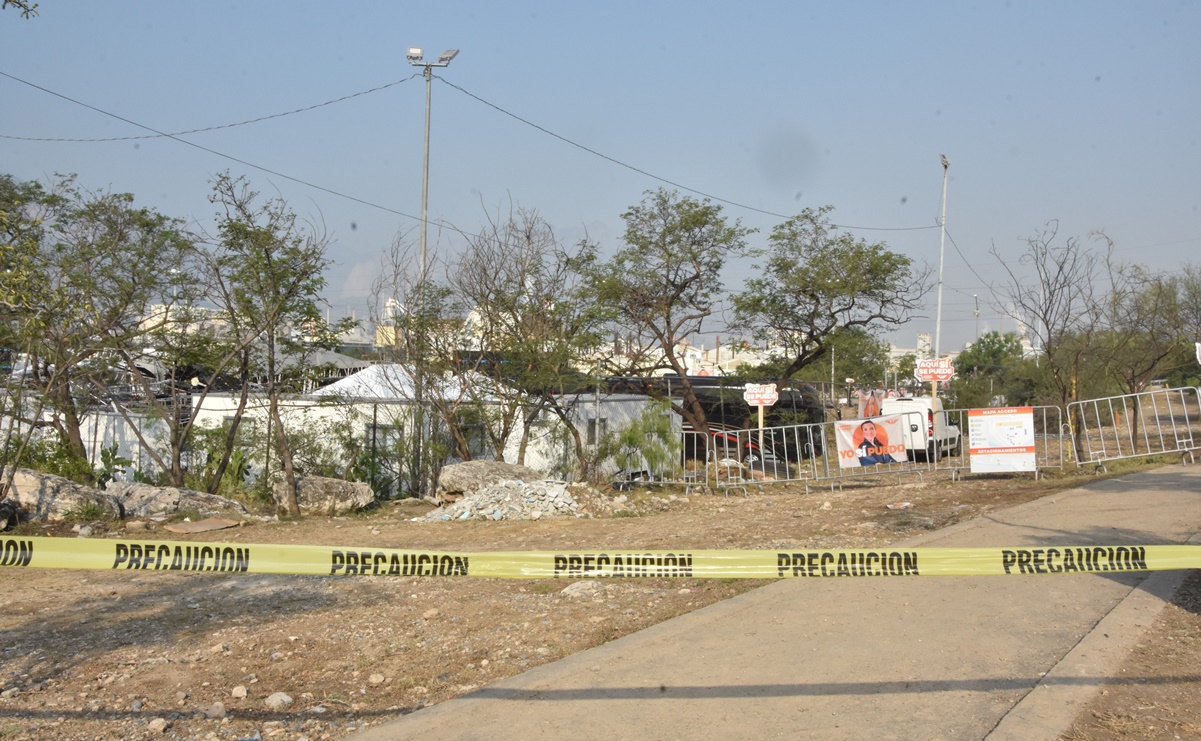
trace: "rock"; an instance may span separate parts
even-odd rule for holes
[[[162,733],[171,727],[172,722],[162,717],[158,717],[150,721],[147,726],[148,730],[154,733]]]
[[[105,492],[117,498],[122,504],[129,515],[143,517],[159,513],[171,513],[181,510],[215,511],[243,515],[248,513],[246,507],[237,501],[206,493],[177,487],[158,487],[142,483],[112,481],[106,487]]]
[[[597,581],[578,581],[561,590],[561,594],[572,597],[589,596],[593,596],[604,589]]]
[[[439,613],[439,610],[435,608],[427,609],[423,614],[423,618],[428,620],[437,617]]]
[[[494,521],[520,519],[539,519],[560,516],[581,516],[581,507],[565,483],[542,480],[524,481],[511,479],[497,481],[483,486],[466,494],[461,498],[413,520],[428,522],[451,520],[481,519]]]
[[[224,703],[216,702],[205,711],[205,717],[211,720],[219,720],[226,717],[226,710],[223,704]]]
[[[522,466],[499,461],[468,461],[443,467],[439,475],[438,488],[434,498],[439,503],[453,502],[468,494],[501,481],[516,481],[529,482],[543,480],[543,476],[532,469]]]
[[[378,673],[374,673],[369,676],[368,682],[373,686],[383,684],[386,680],[385,675]]]
[[[371,506],[375,500],[375,493],[368,484],[361,482],[351,482],[330,478],[311,476],[302,476],[297,479],[297,503],[302,513],[330,515],[341,515]],[[275,497],[282,498],[286,490],[287,482],[281,482],[275,485]]]
[[[118,498],[95,489],[78,484],[61,477],[25,469],[17,469],[14,473],[11,494],[24,510],[35,516],[51,520],[61,520],[70,512],[99,507],[106,517],[120,519],[125,515],[123,506]]]
[[[237,699],[242,699],[246,698],[248,693],[247,688],[243,685],[239,685],[234,687],[231,691],[231,696]]]
[[[265,706],[270,710],[277,711],[282,710],[290,706],[293,702],[293,698],[289,695],[283,692],[275,692],[266,698],[264,702]]]

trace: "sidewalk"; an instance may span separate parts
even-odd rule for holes
[[[911,578],[907,580],[784,580],[531,671],[354,736],[361,741],[404,739],[758,739],[1053,740],[1116,667],[1182,581],[1185,571],[1147,574]],[[1176,466],[1093,483],[906,541],[903,545],[922,547],[1187,543],[1201,527],[1201,466]]]

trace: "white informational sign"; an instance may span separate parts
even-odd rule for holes
[[[1033,411],[1033,407],[1011,407],[1005,408],[972,409],[968,411],[970,472],[975,473],[1000,472],[1033,472],[1037,471]]]
[[[898,414],[877,417],[863,420],[841,421],[835,423],[836,442],[840,468],[871,467],[883,464],[908,462],[908,455],[904,442],[903,417]]]

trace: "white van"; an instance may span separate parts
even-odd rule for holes
[[[912,451],[910,458],[929,460],[959,453],[961,446],[961,432],[956,424],[951,424],[939,398],[907,396],[881,399],[880,415],[903,414],[904,443],[907,451]]]

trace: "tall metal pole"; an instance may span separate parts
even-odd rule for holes
[[[412,66],[423,67],[423,76],[426,83],[424,144],[420,238],[420,264],[419,299],[426,281],[428,205],[429,157],[430,151],[432,67],[446,67],[458,55],[459,50],[453,49],[443,52],[436,62],[424,62],[422,48],[410,48],[406,58]]]
[[[942,304],[943,271],[945,247],[946,197],[949,160],[945,155],[940,155],[941,162],[944,168],[940,238],[940,251],[938,281],[936,318],[934,350],[934,359],[941,358],[940,343]],[[931,381],[931,399],[937,399],[937,381]]]
[[[423,67],[423,75],[426,82],[423,167],[421,203],[420,248],[419,256],[420,264],[417,291],[418,314],[422,332],[426,331],[424,308],[425,287],[427,276],[428,190],[431,123],[432,67],[446,67],[458,53],[458,49],[448,50],[442,53],[437,62],[424,62],[421,48],[409,48],[407,59],[411,65]],[[414,391],[416,435],[414,441],[414,457],[417,469],[415,480],[419,494],[425,494],[425,484],[422,442],[425,436],[424,393],[424,348],[425,338],[422,338],[422,357],[417,361],[422,367],[418,369]]]
[[[940,348],[940,340],[942,305],[943,273],[945,247],[946,201],[949,160],[945,155],[940,155],[941,161],[944,168],[944,173],[942,195],[942,207],[940,237],[940,251],[938,281],[937,304],[934,352],[935,359],[941,357]]]
[[[422,183],[420,237],[420,252],[419,297],[423,298],[426,277],[428,205],[429,158],[430,152],[431,106],[432,70],[431,65],[426,64],[424,68],[424,76],[426,83],[423,174]]]

